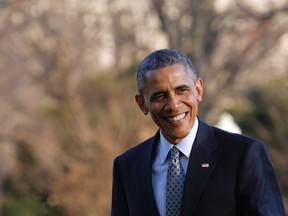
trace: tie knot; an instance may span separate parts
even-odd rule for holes
[[[172,147],[174,148],[171,148],[170,152],[172,160],[173,159],[179,159],[179,155],[180,155],[179,151],[176,147]]]

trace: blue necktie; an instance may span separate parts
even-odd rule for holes
[[[178,216],[180,215],[181,203],[184,185],[185,177],[185,173],[183,168],[181,165],[179,158],[180,158],[180,154],[178,149],[174,146],[174,147],[170,149],[171,160],[168,169],[167,175],[166,194],[166,216]]]

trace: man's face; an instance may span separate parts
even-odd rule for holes
[[[146,72],[145,77],[145,84],[143,96],[141,95],[136,95],[136,101],[142,111],[145,115],[150,114],[153,120],[161,130],[163,134],[170,143],[177,144],[182,139],[188,135],[194,124],[198,109],[198,102],[202,101],[203,89],[203,84],[201,79],[198,79],[195,84],[191,76],[186,71],[184,65],[179,63],[163,68]]]

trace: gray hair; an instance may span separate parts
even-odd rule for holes
[[[176,50],[170,49],[163,49],[155,51],[144,58],[140,63],[138,67],[137,74],[137,83],[138,93],[143,94],[145,83],[145,73],[148,71],[155,70],[167,67],[174,64],[181,63],[183,64],[186,70],[191,76],[195,82],[198,80],[199,76],[191,61],[187,56],[180,52]]]

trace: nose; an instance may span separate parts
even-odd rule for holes
[[[173,110],[171,111],[177,110],[180,104],[180,101],[178,97],[176,96],[178,95],[171,95],[167,98],[166,109],[169,110]]]

